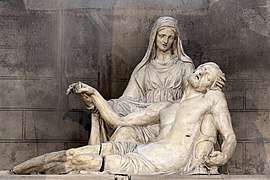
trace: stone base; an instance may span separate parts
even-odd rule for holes
[[[169,180],[188,179],[193,180],[204,179],[211,179],[216,180],[220,179],[222,180],[226,179],[231,180],[247,180],[245,179],[254,180],[266,180],[270,179],[270,175],[200,175],[184,176],[173,174],[175,175],[157,176],[159,175],[144,176],[140,176],[138,175],[129,177],[127,176],[116,175],[118,176],[110,175],[95,175],[83,174],[81,175],[0,175],[0,179],[11,180],[20,180],[18,179],[28,180],[72,180],[76,179],[81,180]]]

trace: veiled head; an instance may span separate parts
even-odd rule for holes
[[[179,30],[177,26],[177,20],[171,17],[165,16],[158,19],[157,19],[153,27],[151,32],[149,46],[152,46],[151,55],[151,59],[154,59],[156,56],[156,52],[157,48],[163,51],[167,51],[169,50],[174,54],[177,56],[177,49],[178,41],[180,41],[179,32]]]
[[[134,71],[135,75],[138,71],[138,70],[142,68],[146,63],[150,61],[156,57],[156,41],[157,33],[165,29],[169,29],[174,32],[174,40],[171,46],[168,46],[171,51],[174,58],[175,59],[183,62],[184,63],[193,63],[190,57],[185,54],[180,37],[180,32],[179,32],[177,20],[172,17],[164,16],[165,17],[161,17],[156,20],[153,26],[150,34],[148,47],[146,52],[145,55],[142,60],[136,67]]]

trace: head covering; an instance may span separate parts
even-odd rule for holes
[[[175,29],[176,33],[175,43],[172,45],[175,46],[173,54],[177,57],[176,58],[179,60],[186,63],[193,63],[190,57],[186,55],[183,49],[182,43],[180,37],[180,32],[177,26],[177,20],[172,17],[165,16],[163,17],[158,18],[154,24],[150,34],[149,42],[147,50],[145,55],[141,62],[137,65],[133,72],[134,73],[135,73],[141,69],[148,61],[150,61],[152,56],[153,50],[155,47],[155,43],[156,35],[159,29],[165,27],[170,27],[174,29]]]
[[[141,69],[152,59],[154,58],[153,54],[155,54],[155,41],[157,32],[162,28],[167,27],[173,28],[176,33],[175,36],[175,40],[172,46],[173,48],[173,58],[177,61],[182,61],[183,63],[187,63],[192,65],[193,68],[193,63],[190,57],[187,56],[184,51],[182,45],[179,35],[180,34],[179,30],[177,26],[177,22],[174,18],[170,17],[159,17],[154,24],[150,34],[149,43],[146,53],[142,60],[136,67],[133,72],[131,76],[128,84],[121,98],[122,99],[126,98],[133,99],[136,101],[141,102],[144,97],[144,87],[145,89],[144,78],[145,72],[137,72]]]

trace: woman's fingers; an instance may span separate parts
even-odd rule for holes
[[[78,83],[73,83],[70,85],[69,86],[66,92],[66,95],[68,95],[73,92],[74,92],[74,90],[76,86]]]
[[[76,92],[77,94],[86,93],[88,92],[88,88],[78,88],[80,89],[76,89]]]

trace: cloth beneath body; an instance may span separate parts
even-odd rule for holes
[[[104,172],[107,172],[111,174],[115,174],[136,175],[146,175],[165,174],[176,173],[178,172],[183,174],[187,174],[193,170],[195,169],[194,164],[194,159],[192,155],[192,152],[184,158],[183,159],[179,159],[178,164],[177,166],[169,168],[163,169],[163,165],[154,163],[149,159],[148,159],[143,155],[139,153],[134,148],[134,152],[130,152],[123,154],[119,153],[118,155],[117,153],[113,154],[105,155],[103,159],[104,159]],[[119,149],[123,149],[123,147],[119,148],[120,147],[116,147]]]
[[[105,171],[111,174],[126,174],[130,175],[137,174],[151,174],[157,172],[158,170],[155,165],[154,165],[148,160],[140,154],[139,155],[136,151],[137,143],[133,142],[129,142],[125,141],[126,142],[111,142],[105,143],[102,145],[105,149],[106,147],[104,146],[108,146],[112,148],[111,149],[110,154],[104,155],[104,171]]]
[[[119,154],[109,155],[104,156],[104,170],[110,173],[111,174],[124,174],[131,175],[138,174],[136,175],[152,174],[158,172],[158,169],[151,162],[141,155],[137,153],[133,153],[131,152],[123,155]]]
[[[131,175],[136,174],[141,175],[148,174],[168,174],[172,173],[191,174],[195,171],[205,163],[203,158],[197,158],[195,154],[196,150],[198,144],[202,144],[204,142],[209,142],[209,137],[200,135],[202,134],[199,129],[201,124],[199,122],[195,129],[195,135],[189,144],[189,148],[182,148],[182,146],[176,145],[170,143],[166,143],[162,146],[156,146],[157,148],[152,150],[149,155],[147,152],[141,151],[143,146],[149,146],[153,148],[153,144],[161,144],[153,142],[145,145],[140,144],[140,145],[135,142],[130,141],[120,142],[110,142],[104,144],[111,144],[111,154],[104,155],[104,170],[112,174],[126,174]],[[166,150],[162,148],[162,147],[166,147]],[[164,151],[159,151],[163,149]],[[210,150],[208,153],[212,151]]]

